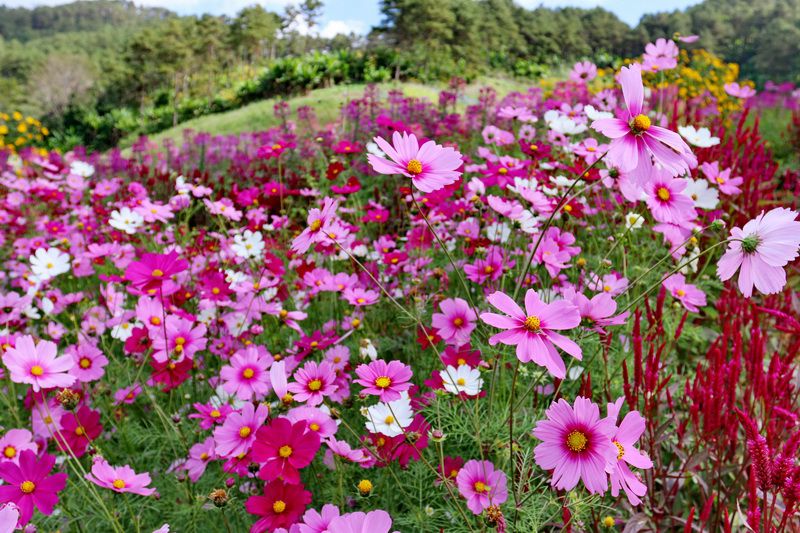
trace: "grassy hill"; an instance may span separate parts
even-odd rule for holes
[[[149,137],[159,143],[166,139],[181,141],[185,129],[222,135],[264,130],[276,126],[278,122],[273,113],[273,107],[278,100],[273,98],[253,103],[238,109],[227,112],[204,116],[185,122]],[[336,120],[342,105],[348,101],[362,96],[366,84],[352,84],[314,90],[305,95],[288,99],[292,112],[292,117],[296,119],[296,109],[302,106],[310,106],[314,108],[320,123],[324,124]],[[527,82],[495,77],[484,77],[466,87],[466,102],[476,101],[480,87],[492,86],[501,97],[513,91],[526,91],[531,82]],[[443,87],[407,82],[403,83],[386,83],[378,85],[382,93],[394,89],[402,90],[405,95],[437,101],[439,92]],[[126,137],[119,145],[128,148],[135,141],[136,137]]]

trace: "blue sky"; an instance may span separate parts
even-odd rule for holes
[[[355,31],[363,34],[380,21],[379,0],[324,0],[325,6],[319,29],[323,35],[329,36],[339,32]],[[616,13],[622,20],[633,26],[643,14],[684,8],[700,2],[697,0],[515,0],[521,5],[532,8],[541,5],[552,7],[574,6],[587,8],[599,6]],[[257,3],[271,10],[282,11],[285,5],[294,0],[133,0],[138,4],[166,7],[181,14],[200,14],[205,13],[233,15],[243,7]],[[0,0],[0,4],[28,7],[66,3],[70,0]]]

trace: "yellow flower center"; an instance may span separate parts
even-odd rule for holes
[[[5,447],[3,454],[6,458],[11,459],[15,457],[16,455],[16,450],[12,445],[11,447],[10,445]]]
[[[490,274],[494,271],[494,267],[490,266],[492,265],[488,265],[484,267],[484,271],[486,274]]]
[[[39,365],[35,365],[31,367],[30,371],[31,375],[38,377],[43,375],[45,373],[44,372],[43,368]]]
[[[185,345],[186,341],[187,340],[183,337],[177,337],[175,340],[175,344],[179,346],[181,346]]]
[[[284,501],[280,500],[276,500],[273,504],[272,508],[274,512],[278,514],[284,512],[286,508],[286,504]]]
[[[153,317],[150,318],[150,323],[153,325],[157,326],[161,324],[161,319],[158,317],[153,316]]]
[[[369,494],[373,490],[373,485],[370,481],[366,479],[362,479],[357,485],[359,492],[365,495]]]
[[[458,317],[453,322],[453,324],[457,327],[459,327],[463,325],[464,321],[462,318]]]
[[[220,293],[220,289],[217,287],[215,287],[211,289],[212,294],[217,295]]]
[[[293,451],[291,447],[287,445],[283,445],[279,450],[279,453],[280,457],[284,458],[288,458],[292,455]]]
[[[534,144],[532,144],[529,146],[529,150],[532,151],[538,151],[538,145]]]
[[[395,420],[393,416],[389,415],[384,419],[384,421],[386,425],[390,425],[394,423]]]
[[[165,274],[164,273],[162,270],[158,269],[154,269],[151,273],[152,276],[155,277],[161,277]]]
[[[592,146],[590,146],[586,148],[588,152],[595,152],[596,150],[596,148]]]
[[[422,165],[420,161],[415,159],[411,159],[407,164],[407,170],[410,174],[415,175],[419,175],[422,171]]]
[[[571,451],[576,452],[582,452],[587,448],[588,440],[586,436],[582,431],[574,430],[568,434],[566,441],[567,446]]]
[[[498,173],[501,175],[505,175],[508,173],[508,169],[504,167],[502,167],[498,169]]]
[[[32,493],[35,490],[36,486],[32,481],[25,481],[20,485],[20,489],[23,493],[28,494]]]
[[[541,322],[539,317],[533,315],[527,317],[524,322],[524,327],[529,331],[534,332],[538,332],[541,327]]]
[[[488,492],[491,488],[483,482],[479,481],[474,483],[474,488],[475,492],[481,493]]]
[[[632,128],[635,133],[640,133],[648,130],[651,126],[651,121],[649,117],[643,114],[640,114],[633,118],[632,124]]]
[[[126,483],[121,479],[115,479],[112,484],[114,488],[120,490],[126,487]]]
[[[315,423],[312,422],[309,426],[309,428],[313,431],[319,431],[320,429],[320,428],[319,424]]]
[[[318,220],[315,220],[311,223],[310,228],[313,231],[317,231],[320,229],[322,225],[322,221],[320,219],[316,219]]]
[[[375,386],[382,389],[388,388],[392,383],[391,379],[390,378],[385,376],[381,376],[375,380]]]
[[[464,378],[458,378],[456,381],[456,382],[459,386],[463,386],[467,383],[466,382]]]
[[[604,526],[609,527],[609,528],[614,526],[615,525],[615,521],[613,517],[611,516],[606,516],[603,520],[603,522]]]
[[[726,182],[725,181],[724,178],[720,177],[718,177],[717,176],[716,181],[718,184],[722,184]]]
[[[603,287],[603,291],[606,292],[611,292],[612,288],[610,285],[604,285]]]
[[[568,213],[572,212],[573,208],[571,205],[567,204],[562,208]]]
[[[660,187],[657,191],[657,195],[660,200],[664,201],[668,201],[670,198],[670,191],[665,187]]]
[[[617,459],[618,460],[622,459],[625,453],[624,448],[618,441],[613,441],[618,450]]]
[[[676,292],[676,294],[680,297],[681,297],[685,296],[686,292],[682,289],[678,289]]]
[[[239,429],[239,436],[242,438],[248,438],[252,431],[250,427],[246,426]]]
[[[81,427],[77,427],[74,431],[74,433],[78,436],[83,436],[85,433],[84,429]]]
[[[85,357],[84,357],[80,359],[79,366],[84,369],[87,369],[91,367],[92,363],[90,359]]]
[[[215,409],[209,413],[211,418],[218,418],[221,416],[221,412],[219,410]]]
[[[310,381],[307,386],[309,390],[313,391],[317,391],[321,389],[322,387],[322,381],[318,379],[313,379],[315,380]]]
[[[242,374],[245,379],[251,379],[254,375],[254,370],[250,368],[248,368],[244,370]]]

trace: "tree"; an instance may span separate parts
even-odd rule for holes
[[[281,27],[281,18],[275,13],[267,11],[260,6],[256,5],[242,9],[233,21],[230,30],[231,40],[234,46],[245,61],[250,62],[257,61],[267,56],[272,60],[275,55],[275,45],[278,31]]]
[[[39,103],[43,112],[48,115],[55,116],[61,115],[69,105],[83,103],[95,83],[96,78],[93,72],[91,64],[85,56],[65,54],[51,54],[46,57],[43,63],[36,67],[31,74],[28,83],[30,96]]]

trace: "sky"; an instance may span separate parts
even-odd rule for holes
[[[330,37],[336,34],[353,32],[361,34],[368,32],[371,27],[378,24],[380,20],[379,0],[324,0],[324,10],[318,30],[323,37]],[[613,12],[630,26],[635,26],[643,14],[684,8],[700,2],[697,0],[516,0],[518,4],[531,8],[541,5],[548,7],[561,7],[570,6],[588,8],[599,6]],[[234,15],[244,7],[258,3],[268,9],[281,12],[288,3],[297,3],[297,0],[135,0],[135,4],[164,7],[183,15],[208,13],[218,15]],[[0,0],[0,5],[30,7],[68,3],[72,0]]]

